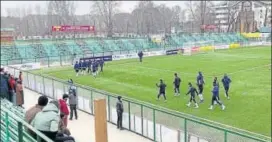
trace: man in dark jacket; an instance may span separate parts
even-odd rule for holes
[[[138,54],[138,55],[140,62],[142,62],[143,52],[141,50]]]
[[[123,129],[122,126],[122,117],[124,109],[123,108],[123,104],[121,99],[123,98],[120,96],[118,96],[118,100],[116,104],[117,116],[117,129],[123,130],[121,129]]]
[[[0,88],[1,98],[4,98],[9,99],[8,96],[9,96],[8,93],[9,95],[8,80],[7,76],[4,72],[4,70],[2,67],[0,70],[1,77],[0,75],[0,79],[1,83],[0,86],[1,84]]]
[[[225,91],[225,95],[229,100],[229,96],[228,93],[231,81],[231,80],[227,75],[226,73],[222,79],[222,81]]]
[[[216,103],[219,104],[221,107],[223,111],[225,108],[224,104],[221,102],[220,102],[218,98],[219,94],[219,86],[215,85],[213,88],[212,92],[213,96],[212,94],[212,100],[211,105],[209,109],[211,109],[212,111],[214,104],[214,102],[218,102]]]

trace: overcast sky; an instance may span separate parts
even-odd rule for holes
[[[46,3],[46,1],[1,1],[1,16],[6,16],[6,9],[9,8],[16,8],[29,7],[29,6],[33,7],[37,4],[41,5],[42,8],[45,9]],[[91,5],[91,2],[89,1],[76,1],[77,8],[76,10],[76,14],[81,15],[89,13]],[[123,12],[131,12],[138,3],[140,1],[122,1],[120,11]],[[170,7],[177,5],[181,6],[183,9],[184,5],[184,1],[154,1],[155,4],[163,4],[163,3]]]

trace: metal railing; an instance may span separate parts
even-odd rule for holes
[[[123,125],[126,129],[156,142],[200,142],[198,141],[207,142],[266,142],[271,141],[271,137],[267,137],[262,135],[235,128],[200,118],[187,114],[171,110],[147,103],[132,99],[127,97],[123,97],[124,110],[123,119]],[[93,101],[97,99],[106,99],[107,103],[107,121],[116,125],[117,120],[116,116],[117,116],[115,105],[117,100],[117,94],[114,94],[78,84],[75,84],[77,88],[78,100],[78,108],[83,111],[94,116],[94,105]],[[43,94],[53,99],[58,99],[62,97],[63,93],[68,92],[69,85],[67,81],[58,79],[51,77],[32,73],[27,71],[23,71],[23,84],[25,87],[38,93]],[[8,72],[18,77],[20,70],[12,67],[7,67]]]
[[[30,125],[21,118],[15,114],[10,111],[10,109],[1,104],[1,142],[39,142],[43,141],[50,142],[54,142],[37,130]],[[36,136],[36,138],[34,138],[29,134],[27,133],[26,129],[28,129],[32,131]]]

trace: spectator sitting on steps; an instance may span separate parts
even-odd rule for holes
[[[48,105],[44,107],[42,111],[38,113],[37,113],[35,117],[31,123],[31,125],[35,128],[40,131],[49,138],[54,141],[58,132],[58,128],[60,119],[59,112],[59,105],[57,101],[50,101]]]
[[[45,96],[40,96],[38,99],[38,104],[37,104],[26,111],[25,117],[25,121],[30,124],[31,124],[32,121],[35,117],[37,113],[42,111],[42,109],[46,106],[48,102],[48,98]],[[32,131],[28,130],[27,130],[30,134],[30,135],[34,137],[36,136]]]

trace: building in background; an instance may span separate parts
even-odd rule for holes
[[[271,1],[225,1],[217,4],[213,7],[215,16],[215,22],[220,32],[235,32],[233,31],[239,32],[237,31],[244,32],[253,32],[262,27],[267,26],[271,26]]]

